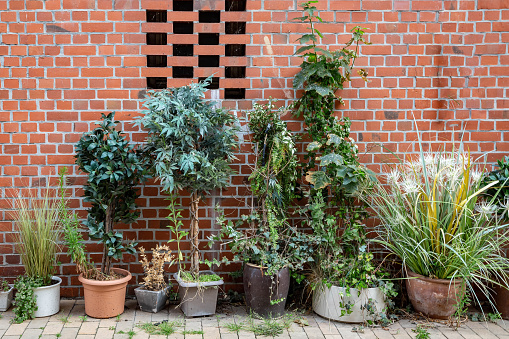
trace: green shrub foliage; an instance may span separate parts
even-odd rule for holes
[[[152,157],[155,174],[163,186],[163,190],[172,193],[184,189],[191,193],[191,229],[189,235],[191,239],[191,271],[196,277],[199,273],[198,204],[203,196],[212,190],[226,186],[233,171],[230,167],[230,163],[235,159],[234,152],[238,144],[237,140],[238,122],[236,117],[224,109],[218,108],[211,102],[205,99],[206,86],[211,82],[210,76],[207,80],[187,86],[158,91],[150,91],[143,107],[147,108],[136,124],[141,126],[148,131],[147,147]]]
[[[147,164],[142,150],[127,140],[124,133],[120,132],[115,129],[118,122],[114,120],[114,112],[107,115],[102,114],[102,122],[92,131],[84,134],[76,145],[76,162],[80,170],[88,174],[87,183],[84,187],[85,201],[91,203],[85,224],[89,229],[90,238],[99,240],[104,246],[102,269],[102,273],[110,275],[111,259],[121,259],[123,251],[134,254],[136,244],[132,242],[128,244],[124,243],[122,234],[114,229],[114,224],[119,222],[130,223],[135,222],[139,215],[135,201],[139,195],[137,186],[147,178]]]

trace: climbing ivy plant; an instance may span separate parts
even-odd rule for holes
[[[102,114],[102,121],[97,128],[84,134],[75,146],[76,154],[76,163],[81,171],[88,175],[87,183],[84,187],[85,201],[90,202],[91,206],[88,210],[88,216],[84,224],[88,227],[90,238],[99,240],[104,246],[102,262],[102,274],[110,275],[111,264],[113,259],[121,259],[123,250],[132,254],[136,253],[134,241],[127,243],[123,242],[122,233],[114,230],[114,225],[119,222],[130,223],[135,222],[139,215],[135,201],[139,195],[137,186],[148,178],[147,165],[142,149],[138,148],[126,138],[125,134],[114,129],[119,122],[114,120],[114,112],[107,115]]]
[[[336,102],[343,104],[343,100],[336,92],[343,89],[346,83],[350,82],[355,62],[359,55],[359,47],[361,43],[370,44],[364,40],[365,29],[357,26],[352,29],[352,37],[342,49],[332,52],[318,46],[323,35],[315,26],[315,22],[322,22],[314,5],[317,1],[306,1],[302,6],[304,16],[295,19],[309,25],[309,32],[301,36],[298,40],[303,46],[295,52],[303,58],[301,69],[294,78],[294,89],[304,89],[303,96],[296,101],[294,115],[303,116],[305,127],[311,141],[307,146],[306,162],[302,169],[311,188],[307,191],[308,204],[299,211],[306,217],[305,224],[314,231],[310,236],[310,242],[314,247],[314,273],[318,283],[329,285],[333,282],[345,287],[364,288],[382,284],[383,274],[372,265],[372,254],[367,251],[366,237],[363,222],[367,215],[366,206],[358,201],[354,195],[361,182],[370,178],[370,172],[359,163],[358,149],[350,135],[351,121],[346,117],[338,118],[335,113]],[[367,82],[367,71],[360,69],[356,72]]]
[[[230,167],[230,163],[235,159],[234,152],[238,144],[237,140],[238,122],[237,118],[222,108],[216,108],[214,103],[205,99],[206,88],[211,80],[210,76],[204,81],[186,86],[158,91],[149,91],[147,98],[143,105],[146,109],[136,123],[148,131],[147,147],[151,154],[156,177],[160,180],[164,190],[171,194],[183,189],[191,192],[191,228],[189,234],[191,242],[191,273],[198,279],[200,258],[199,253],[199,229],[198,209],[201,198],[214,189],[226,186],[233,171]]]

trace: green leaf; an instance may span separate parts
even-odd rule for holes
[[[314,141],[310,143],[309,143],[306,149],[308,152],[313,151],[319,150],[322,145],[319,143],[315,141]]]
[[[326,187],[330,184],[331,180],[330,179],[325,172],[321,171],[310,171],[306,176],[306,180],[315,186],[314,188],[317,189],[322,189]]]
[[[327,154],[320,157],[320,165],[323,166],[327,166],[331,164],[333,164],[338,165],[338,166],[343,164],[343,157],[340,155],[333,152],[334,153]]]

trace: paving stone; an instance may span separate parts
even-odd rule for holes
[[[29,329],[27,328],[21,337],[21,339],[32,339],[39,338],[43,331],[42,329],[35,329],[33,328]]]
[[[45,317],[43,318],[38,318],[32,319],[29,323],[27,327],[27,329],[41,329],[39,328],[44,327],[47,325],[49,318]]]
[[[80,328],[66,328],[64,327],[60,333],[61,333],[61,339],[65,339],[70,338],[68,339],[73,339],[77,336],[79,329]],[[99,337],[98,339],[100,339]]]
[[[93,335],[79,335],[75,338],[78,339],[95,339],[95,336]]]
[[[27,327],[28,326],[28,322],[26,320],[26,322],[19,324],[12,324],[8,329],[5,334],[5,336],[21,336]]]
[[[81,335],[95,335],[99,326],[99,322],[92,322],[86,321],[88,322],[83,322],[79,330],[78,334]]]
[[[61,322],[54,321],[52,322],[47,322],[47,323],[44,329],[43,334],[47,335],[56,334],[61,332],[64,326],[65,325]]]

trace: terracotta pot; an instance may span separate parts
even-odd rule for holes
[[[85,306],[85,313],[89,316],[95,318],[111,318],[123,313],[125,303],[126,287],[132,276],[127,270],[116,268],[111,268],[115,273],[124,277],[116,280],[108,281],[102,281],[87,279],[80,275],[79,279],[82,283],[84,288]]]
[[[246,303],[248,311],[256,314],[264,318],[274,318],[281,317],[285,312],[285,307],[289,289],[290,281],[290,275],[288,267],[281,269],[273,276],[269,276],[265,275],[266,268],[251,264],[245,263],[243,273],[243,281]],[[272,305],[271,301],[280,301]]]
[[[410,300],[415,310],[431,318],[442,319],[447,319],[455,313],[457,303],[462,299],[465,292],[465,288],[462,279],[449,280],[439,279],[431,279],[407,270],[408,279],[406,281],[407,292]]]
[[[501,282],[502,286],[496,285],[494,287],[494,298],[496,309],[501,315],[503,319],[509,320],[509,292],[508,288],[509,281],[504,281],[506,282]]]

